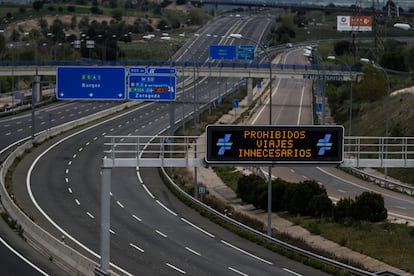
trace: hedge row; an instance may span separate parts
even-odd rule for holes
[[[313,180],[308,180],[298,183],[292,183],[279,178],[272,181],[272,211],[287,211],[292,214],[317,217],[332,217],[337,221],[341,221],[347,219],[351,219],[375,222],[387,219],[387,211],[384,205],[384,200],[381,194],[365,192],[353,199],[349,198],[341,199],[335,206],[329,198],[325,188]],[[238,182],[237,193],[240,198],[245,202],[253,204],[256,208],[268,210],[268,184],[264,179],[256,175],[249,175],[241,178]]]

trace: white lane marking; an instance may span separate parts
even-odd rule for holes
[[[16,131],[19,132],[24,131],[22,130],[24,129],[20,128]]]
[[[184,218],[181,218],[182,221],[186,223],[195,228],[201,232],[207,235],[212,238],[214,238],[216,237],[212,234],[201,228],[196,225],[195,225],[189,221]]]
[[[94,216],[89,212],[85,213],[92,219],[94,219]]]
[[[42,157],[55,147],[65,141],[72,138],[77,135],[109,121],[121,117],[121,115],[119,115],[92,126],[88,127],[68,136],[63,138],[48,148],[40,154],[39,154],[31,165],[26,176],[26,184],[27,190],[31,199],[33,203],[42,215],[55,227],[63,234],[70,239],[79,246],[94,256],[99,258],[99,255],[95,252],[77,240],[64,230],[54,221],[49,217],[45,211],[41,208],[39,204],[36,200],[33,194],[30,181],[31,175],[36,165]],[[111,266],[121,271],[124,275],[132,276],[132,274],[118,266],[113,263],[110,263]],[[129,112],[122,114],[122,116],[137,111],[134,109]],[[97,140],[97,136],[96,139],[93,140]]]
[[[139,169],[137,166],[136,172],[138,179],[141,185],[142,183],[143,185],[143,181],[141,175],[139,171]]]
[[[234,272],[243,276],[248,276],[248,274],[246,274],[234,268],[230,267],[228,267],[228,269]]]
[[[173,264],[166,263],[167,266],[183,274],[187,274],[186,273],[184,270],[177,268],[178,267],[171,265]]]
[[[299,107],[300,105],[297,121],[297,125],[300,125],[300,121],[303,105],[304,96],[305,90],[305,86],[302,86],[301,96],[300,100],[300,104]]]
[[[196,255],[200,256],[202,255],[198,252],[188,247],[185,247],[185,249]]]
[[[11,135],[11,132],[8,132],[4,135],[9,136]]]
[[[72,162],[73,161],[69,161],[68,164],[68,166],[71,166]]]
[[[98,138],[99,137],[94,137],[93,139],[95,142]]]
[[[109,229],[109,232],[114,235],[117,234],[111,229]]]
[[[91,145],[90,144],[90,142],[88,142],[84,145],[87,146]]]
[[[66,169],[65,172],[67,175],[69,173],[69,169]]]
[[[124,206],[120,201],[116,201],[117,205],[121,207],[122,208],[124,208]]]
[[[178,216],[176,213],[171,210],[158,200],[156,200],[157,203],[167,211],[173,215],[176,216]]]
[[[338,189],[338,192],[344,193],[348,193],[347,192],[341,189]]]
[[[263,259],[244,250],[229,243],[223,240],[221,240],[222,243],[240,252],[244,254],[260,261],[267,264],[272,265],[273,263],[269,261]]]
[[[402,209],[402,210],[406,210],[408,208],[400,206],[395,206],[395,208]]]
[[[155,230],[156,233],[164,237],[165,238],[167,238],[167,235],[158,230]]]
[[[143,184],[142,185],[144,189],[149,195],[151,198],[155,199],[155,197],[149,190],[146,186],[147,185]]]
[[[75,199],[76,204],[79,206],[80,206],[80,203],[78,199]]]
[[[130,246],[139,251],[142,253],[144,253],[144,250],[141,248],[131,243],[129,243]]]
[[[136,216],[137,215],[132,215],[133,218],[140,222],[142,222],[142,219]]]
[[[69,181],[69,180],[66,176],[65,181],[67,184]]]
[[[74,160],[77,156],[77,154],[74,154],[72,157]]]
[[[300,274],[291,270],[287,269],[288,268],[283,268],[283,270],[297,276],[302,276],[302,274]]]
[[[19,253],[2,239],[3,238],[0,238],[0,242],[9,249],[9,250],[34,269],[43,275],[47,276],[48,274],[37,267],[22,255]]]
[[[327,171],[320,167],[316,167],[317,169],[326,174],[341,181],[349,184],[367,191],[379,193],[378,192],[373,189],[368,188],[357,184],[350,181],[337,176]],[[382,194],[394,199],[399,200],[410,203],[412,203],[412,201],[397,197],[389,194],[381,193]]]
[[[80,152],[84,149],[82,147],[77,150]]]
[[[68,188],[68,192],[71,194],[72,194],[72,190],[69,186]]]

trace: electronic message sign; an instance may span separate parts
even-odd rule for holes
[[[207,145],[205,161],[210,164],[218,164],[222,163],[227,164],[247,163],[256,164],[295,164],[312,163],[316,164],[323,163],[341,163],[343,160],[343,136],[344,130],[342,126],[252,126],[230,125],[208,125],[206,129],[207,135]]]
[[[131,100],[144,100],[157,101],[176,100],[176,69],[168,67],[135,67],[133,68],[129,68],[128,73],[128,98]]]
[[[97,67],[89,67],[63,66],[61,67],[57,67],[57,83],[56,98],[62,100],[125,100],[126,96],[126,75],[124,67],[107,67],[103,66]]]

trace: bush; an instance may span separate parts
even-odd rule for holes
[[[333,217],[336,222],[342,222],[346,219],[348,219],[352,218],[353,212],[354,201],[350,198],[341,198],[334,207],[333,210]]]
[[[308,214],[312,216],[313,217],[332,217],[333,208],[333,204],[332,202],[327,195],[328,194],[321,194],[312,197],[308,205],[307,210]]]
[[[387,210],[384,206],[384,199],[382,195],[377,193],[369,192],[365,192],[355,198],[355,202],[353,210],[354,212],[353,218],[355,219],[373,222],[377,222],[385,220],[387,217]]]
[[[260,204],[261,207],[262,203],[261,205],[258,199],[263,197],[263,192],[266,192],[266,184],[264,180],[260,177],[256,175],[248,175],[250,176],[245,176],[239,179],[237,186],[237,193],[240,198],[245,202],[247,202],[253,204],[257,209]]]

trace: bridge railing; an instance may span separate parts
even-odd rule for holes
[[[340,166],[349,167],[399,167],[401,168],[414,167],[414,137],[345,137],[345,141],[344,146],[345,150],[344,155],[344,163]]]
[[[106,161],[109,166],[123,166],[130,163],[136,166],[150,167],[154,166],[169,167],[205,166],[204,159],[206,151],[206,137],[185,136],[107,136],[105,146]],[[344,137],[344,146],[343,161],[339,166],[346,167],[354,167],[358,168],[369,167],[375,168],[382,167],[407,168],[414,167],[414,137]]]
[[[189,61],[173,61],[172,63],[169,61],[112,61],[92,60],[84,59],[86,60],[74,61],[70,60],[66,61],[62,60],[58,61],[0,61],[0,66],[3,67],[46,66],[122,66],[128,66],[132,67],[141,66],[186,67],[207,67],[240,68],[269,68],[269,63],[234,61],[195,62]],[[321,71],[321,72],[325,71],[356,72],[363,72],[363,67],[355,66],[350,67],[339,65],[322,65],[310,64],[306,65],[298,64],[272,64],[272,69],[275,70]]]

